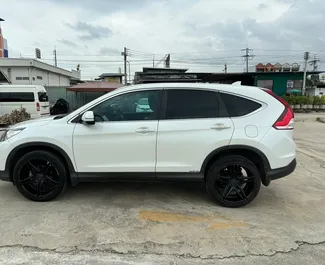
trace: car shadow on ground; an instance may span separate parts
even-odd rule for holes
[[[203,184],[187,182],[182,183],[150,182],[124,182],[110,181],[112,182],[92,183],[80,183],[73,187],[69,187],[57,198],[50,203],[59,204],[86,205],[90,204],[95,205],[106,205],[109,203],[112,207],[117,206],[129,208],[158,205],[167,205],[171,206],[180,205],[191,205],[197,207],[220,207],[207,193]],[[255,200],[243,208],[258,208],[273,205],[281,204],[283,194],[276,189],[262,187],[260,192]],[[0,187],[0,193],[2,200],[12,202],[19,201],[27,203],[30,201],[24,198],[11,183],[3,183]]]
[[[140,205],[145,201],[159,201],[172,203],[173,202],[190,201],[194,203],[208,203],[212,204],[214,203],[208,195],[202,183],[174,183],[152,182],[121,182],[111,181],[113,182],[93,183],[80,183],[74,187],[68,188],[63,195],[59,197],[59,200],[83,200],[87,197],[87,200],[106,200],[117,201],[121,199],[132,202],[136,205],[139,201]]]

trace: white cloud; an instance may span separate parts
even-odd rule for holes
[[[325,49],[325,40],[322,36],[325,20],[325,2],[321,0],[227,0],[162,0],[158,1],[140,0],[109,0],[105,1],[97,0],[46,0],[42,1],[34,0],[11,0],[1,7],[3,18],[3,33],[8,40],[10,55],[17,57],[21,54],[33,56],[36,42],[48,64],[52,62],[54,45],[57,49],[59,66],[66,68],[74,68],[80,61],[82,73],[85,78],[97,76],[103,72],[117,72],[119,67],[123,66],[122,58],[119,54],[124,47],[148,53],[157,53],[154,60],[158,60],[168,53],[172,53],[170,66],[188,68],[192,71],[222,71],[224,62],[228,62],[228,71],[241,71],[244,67],[244,63],[240,57],[243,53],[239,50],[249,45],[257,56],[250,63],[270,61],[302,61],[304,49],[315,52]],[[152,56],[133,51],[134,56],[130,57],[132,71],[140,70],[142,66],[152,66]],[[321,59],[325,60],[325,53],[320,53]]]

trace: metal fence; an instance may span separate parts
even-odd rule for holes
[[[69,104],[69,111],[72,111],[99,97],[106,93],[96,92],[76,92],[66,91],[67,87],[58,87],[46,86],[45,88],[47,92],[49,99],[50,104],[54,104],[59,98],[62,98],[66,100]]]

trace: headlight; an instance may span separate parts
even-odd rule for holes
[[[18,134],[26,128],[18,128],[16,129],[7,129],[2,135],[0,139],[0,141],[4,141],[9,139],[13,137]]]

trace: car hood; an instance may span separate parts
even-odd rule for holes
[[[14,125],[8,127],[12,129],[23,127],[36,126],[40,126],[45,125],[52,121],[54,121],[53,120],[55,116],[45,116],[47,117],[43,117],[29,120],[19,123],[18,123]]]

